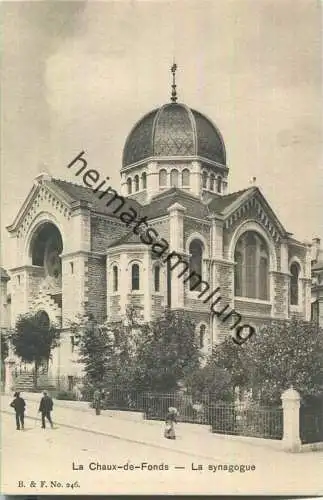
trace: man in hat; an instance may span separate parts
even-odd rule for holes
[[[10,406],[15,409],[16,425],[16,429],[20,431],[20,425],[22,430],[24,430],[24,417],[25,407],[26,405],[24,399],[20,397],[20,393],[15,391],[14,396],[14,400],[11,402]]]
[[[40,413],[41,411],[42,419],[42,428],[45,429],[45,419],[46,417],[49,422],[52,429],[53,427],[53,423],[51,418],[51,414],[50,414],[53,408],[53,402],[46,391],[43,391],[43,396],[40,402],[39,411]]]

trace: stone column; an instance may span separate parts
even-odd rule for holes
[[[145,282],[144,295],[144,318],[146,322],[151,321],[152,307],[152,285],[154,277],[153,276],[153,271],[151,253],[150,251],[146,250],[143,260],[143,278]]]
[[[184,214],[186,209],[177,202],[168,208],[169,217],[170,235],[169,247],[171,252],[177,252],[177,254],[182,255],[184,251],[183,247],[184,237]],[[183,277],[177,277],[182,268],[179,271],[172,272],[171,281],[171,309],[184,308],[184,284]]]
[[[300,396],[298,392],[291,387],[283,393],[281,397],[283,408],[283,439],[282,441],[284,450],[292,452],[299,452],[301,447],[300,432],[299,424],[300,402]]]
[[[10,353],[7,358],[6,358],[4,362],[5,364],[5,383],[4,390],[5,394],[8,394],[12,392],[13,380],[13,369],[15,365],[15,361],[12,355]]]

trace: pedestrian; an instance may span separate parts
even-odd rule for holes
[[[176,439],[175,429],[174,424],[177,423],[177,418],[176,418],[178,413],[177,409],[173,407],[170,407],[166,416],[165,424],[164,437],[168,439]]]
[[[93,408],[95,409],[95,413],[96,415],[100,415],[101,407],[101,403],[102,393],[100,389],[96,389],[94,392],[93,399]]]
[[[14,399],[11,403],[10,406],[15,409],[16,425],[16,429],[20,431],[20,425],[22,430],[24,430],[24,415],[26,404],[24,399],[20,397],[20,392],[15,392],[14,395]]]
[[[53,409],[53,402],[46,391],[43,391],[43,396],[40,402],[39,410],[37,410],[41,413],[42,421],[42,427],[44,430],[46,426],[45,423],[45,419],[46,417],[51,426],[52,429],[53,427],[53,423],[51,417],[51,412]]]

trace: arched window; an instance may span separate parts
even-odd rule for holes
[[[202,187],[205,189],[207,189],[207,185],[208,175],[206,171],[205,170],[202,174]]]
[[[118,291],[118,268],[117,266],[113,266],[113,290],[114,292]]]
[[[206,327],[203,323],[200,327],[199,332],[199,348],[202,349],[205,345],[205,339]]]
[[[127,181],[127,190],[128,194],[131,194],[132,192],[132,182],[131,178],[128,178]]]
[[[220,193],[221,193],[222,189],[222,179],[219,175],[219,177],[217,177],[217,192]]]
[[[134,178],[135,190],[136,192],[139,191],[139,176],[137,175],[136,174]]]
[[[160,290],[160,268],[159,266],[155,266],[154,271],[154,288],[155,292],[159,292]]]
[[[182,186],[189,186],[190,184],[190,171],[188,169],[184,169],[182,172]]]
[[[293,263],[290,268],[291,277],[290,282],[290,301],[291,305],[298,305],[299,303],[299,275],[300,271],[299,266],[297,263]]]
[[[142,175],[142,189],[146,189],[147,187],[147,176],[146,172],[143,172]]]
[[[210,191],[214,191],[215,183],[215,178],[214,174],[211,174],[210,179]]]
[[[171,187],[178,187],[179,178],[178,173],[179,172],[175,169],[173,169],[171,170],[170,179],[171,183]]]
[[[159,171],[159,186],[161,187],[165,187],[167,184],[167,171],[164,169],[163,169]]]
[[[190,269],[189,269],[191,277],[190,278],[190,290],[201,291],[201,282],[199,285],[200,277],[202,280],[202,263],[203,249],[203,245],[198,239],[194,239],[190,244],[189,248],[190,258]]]
[[[132,290],[139,290],[140,288],[140,274],[139,265],[137,264],[133,264],[132,267]]]
[[[243,260],[241,252],[237,251],[236,250],[235,256],[235,260],[236,264],[235,269],[235,295],[240,296],[242,296],[242,266]]]
[[[50,320],[48,315],[46,311],[42,310],[41,310],[36,313],[36,317],[38,322],[41,327],[42,328],[46,329],[49,328],[50,324]]]
[[[249,230],[240,237],[236,245],[234,257],[236,265],[235,268],[235,295],[238,296],[263,300],[269,300],[269,255],[267,245],[263,238],[257,233]]]

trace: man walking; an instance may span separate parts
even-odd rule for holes
[[[93,407],[95,410],[96,415],[100,415],[101,409],[101,400],[102,394],[99,388],[94,391],[93,400]]]
[[[39,411],[40,413],[41,411],[42,421],[42,428],[45,429],[45,419],[46,417],[49,422],[52,429],[53,427],[53,423],[50,414],[53,408],[53,402],[51,398],[48,395],[47,391],[43,391],[43,396],[40,402]]]
[[[20,397],[20,393],[15,391],[14,395],[14,399],[11,403],[10,406],[15,409],[16,425],[16,429],[20,431],[20,426],[21,424],[21,429],[24,430],[24,417],[25,407],[26,405],[24,399]]]

